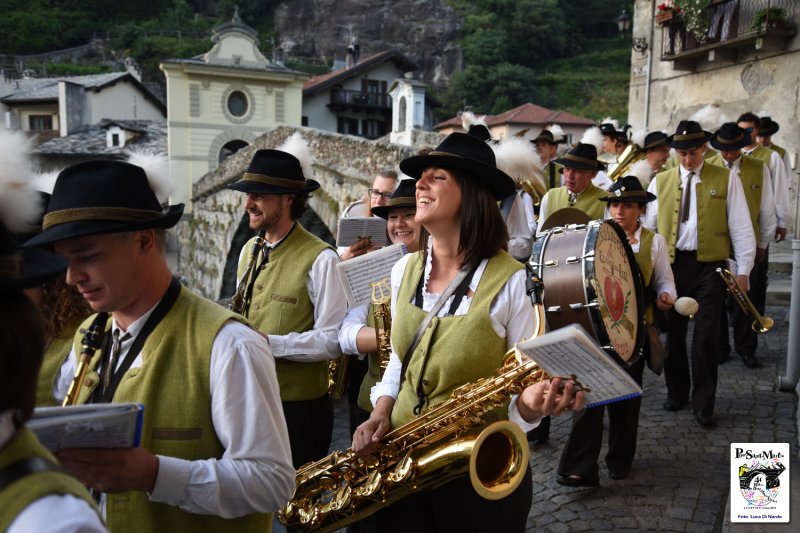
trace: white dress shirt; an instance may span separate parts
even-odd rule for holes
[[[165,503],[192,513],[217,515],[226,519],[254,513],[275,512],[288,501],[294,489],[295,479],[287,430],[280,399],[274,361],[268,344],[262,335],[240,322],[230,321],[223,325],[213,342],[210,359],[211,418],[217,437],[225,450],[222,457],[192,461],[159,455],[159,470],[150,501]],[[77,359],[74,349],[59,370],[53,393],[57,401],[64,398],[71,382]],[[155,306],[128,327],[131,338],[122,343],[121,354],[125,354],[155,308]],[[144,364],[141,352],[130,367],[136,368]],[[105,513],[105,498],[101,495],[101,510]],[[145,405],[145,411],[158,407]],[[111,328],[120,329],[114,320]]]
[[[727,222],[731,240],[737,261],[737,270],[736,274],[748,276],[754,264],[756,246],[756,242],[741,182],[737,175],[729,175],[726,206]],[[694,176],[691,183],[691,196],[688,221],[679,221],[676,249],[684,251],[697,251],[697,200],[696,185],[700,180],[700,175],[705,164],[704,161],[694,172]],[[648,229],[657,232],[658,198],[648,204],[643,223]],[[679,166],[681,185],[681,191],[685,191],[690,171],[686,170],[683,166]],[[658,196],[658,176],[649,183],[648,191]]]
[[[790,212],[790,191],[789,193],[790,174],[786,166],[779,153],[771,149],[770,162],[767,165],[769,169],[772,182],[776,210],[777,226],[783,228],[788,228]],[[746,155],[751,155],[753,150],[748,151],[742,148],[742,152]]]
[[[518,342],[531,337],[534,333],[534,310],[525,289],[526,275],[525,270],[521,269],[514,274],[499,292],[490,306],[490,322],[497,335],[506,339],[508,350]],[[399,392],[402,364],[392,341],[392,349],[389,362],[382,379],[372,388],[370,397],[374,406],[380,396],[389,396],[396,399]],[[405,269],[412,254],[407,254],[394,265],[391,276],[391,306],[392,316],[396,316],[396,300]],[[424,271],[423,298],[423,311],[429,312],[438,299],[440,294],[431,294],[426,290],[431,269],[431,239],[429,239],[427,259]],[[538,426],[540,419],[529,423],[522,418],[516,405],[516,394],[511,400],[508,411],[509,420],[516,423],[526,432]],[[489,260],[484,258],[479,265],[469,285],[469,291],[475,292]],[[458,316],[468,313],[473,297],[465,296],[453,315]],[[449,311],[449,306],[455,296],[451,295],[437,316],[445,316]]]
[[[525,191],[519,191],[514,194],[514,199],[511,207],[505,220],[509,236],[508,245],[508,253],[520,261],[524,261],[530,258],[533,237],[535,233],[536,224],[533,218],[533,210],[531,198]],[[530,206],[531,219],[528,216],[528,210],[526,206],[526,199]]]
[[[651,277],[651,283],[657,295],[666,292],[672,297],[674,302],[677,298],[677,293],[672,270],[669,259],[666,241],[660,234],[655,232],[651,247],[651,262],[653,267],[653,271]],[[633,252],[638,253],[640,249],[642,226],[636,229],[634,236],[636,243],[631,245]]]
[[[769,169],[766,164],[762,164],[762,188],[761,199],[758,218],[759,228],[759,235],[756,236],[757,240],[757,247],[765,250],[774,237],[777,225],[776,206]],[[742,157],[741,156],[728,167],[731,171],[731,175],[740,179]]]
[[[336,272],[336,266],[339,262],[339,255],[333,250],[326,248],[317,257],[313,263],[306,280],[306,286],[314,311],[314,325],[312,329],[304,332],[293,332],[283,335],[279,335],[263,332],[268,335],[273,357],[300,362],[310,362],[334,359],[341,356],[338,338],[338,333],[347,310],[345,293]],[[250,253],[245,245],[240,254],[240,259]],[[283,239],[275,243],[266,242],[266,246],[274,249]]]
[[[106,533],[107,529],[94,509],[84,500],[70,494],[52,494],[37,499],[24,508],[10,524],[5,533],[29,533],[33,532],[74,533]],[[0,413],[0,450],[11,440],[16,431],[13,421],[13,413],[10,409]]]
[[[359,352],[357,345],[357,338],[358,332],[367,324],[369,304],[365,304],[359,306],[348,308],[338,336],[341,351],[346,354],[354,355],[358,355],[359,359],[363,359],[366,354]]]

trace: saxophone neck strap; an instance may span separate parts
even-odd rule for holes
[[[402,386],[408,365],[414,351],[432,320],[437,315],[451,295],[456,294],[456,297],[451,305],[449,315],[454,313],[467,290],[480,262],[480,260],[473,265],[465,264],[459,271],[422,321],[417,330],[403,357],[400,380],[400,386]],[[416,390],[419,402],[413,411],[418,415],[426,397],[422,389],[422,381],[427,363],[429,351],[426,351],[422,369],[418,381]],[[424,268],[417,289],[417,306],[422,307],[421,289],[424,279]]]

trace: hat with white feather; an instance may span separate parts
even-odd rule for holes
[[[256,151],[242,179],[229,186],[229,189],[252,194],[287,194],[311,192],[319,188],[320,184],[309,177],[312,173],[312,156],[308,145],[299,132],[295,132],[292,136],[276,149],[264,149]]]
[[[469,135],[476,137],[483,141],[493,141],[492,137],[484,116],[478,117],[473,113],[465,110],[461,115],[463,127]]]
[[[100,234],[117,233],[155,228],[169,229],[178,222],[183,212],[184,204],[167,205],[170,181],[167,158],[160,154],[140,152],[129,154],[130,160],[139,164],[115,160],[96,160],[79,163],[66,168],[58,174],[42,224],[42,232],[25,243],[25,246],[35,246],[72,238]]]

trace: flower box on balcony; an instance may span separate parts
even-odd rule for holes
[[[656,21],[663,26],[672,23],[673,19],[677,19],[680,14],[673,9],[658,11],[655,16]]]

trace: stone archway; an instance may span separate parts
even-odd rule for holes
[[[232,142],[243,142],[247,144],[252,144],[258,136],[249,128],[239,126],[235,126],[226,129],[216,136],[209,146],[209,150],[207,155],[208,159],[209,168],[213,170],[217,168],[221,162],[219,158],[222,151],[225,146]]]

